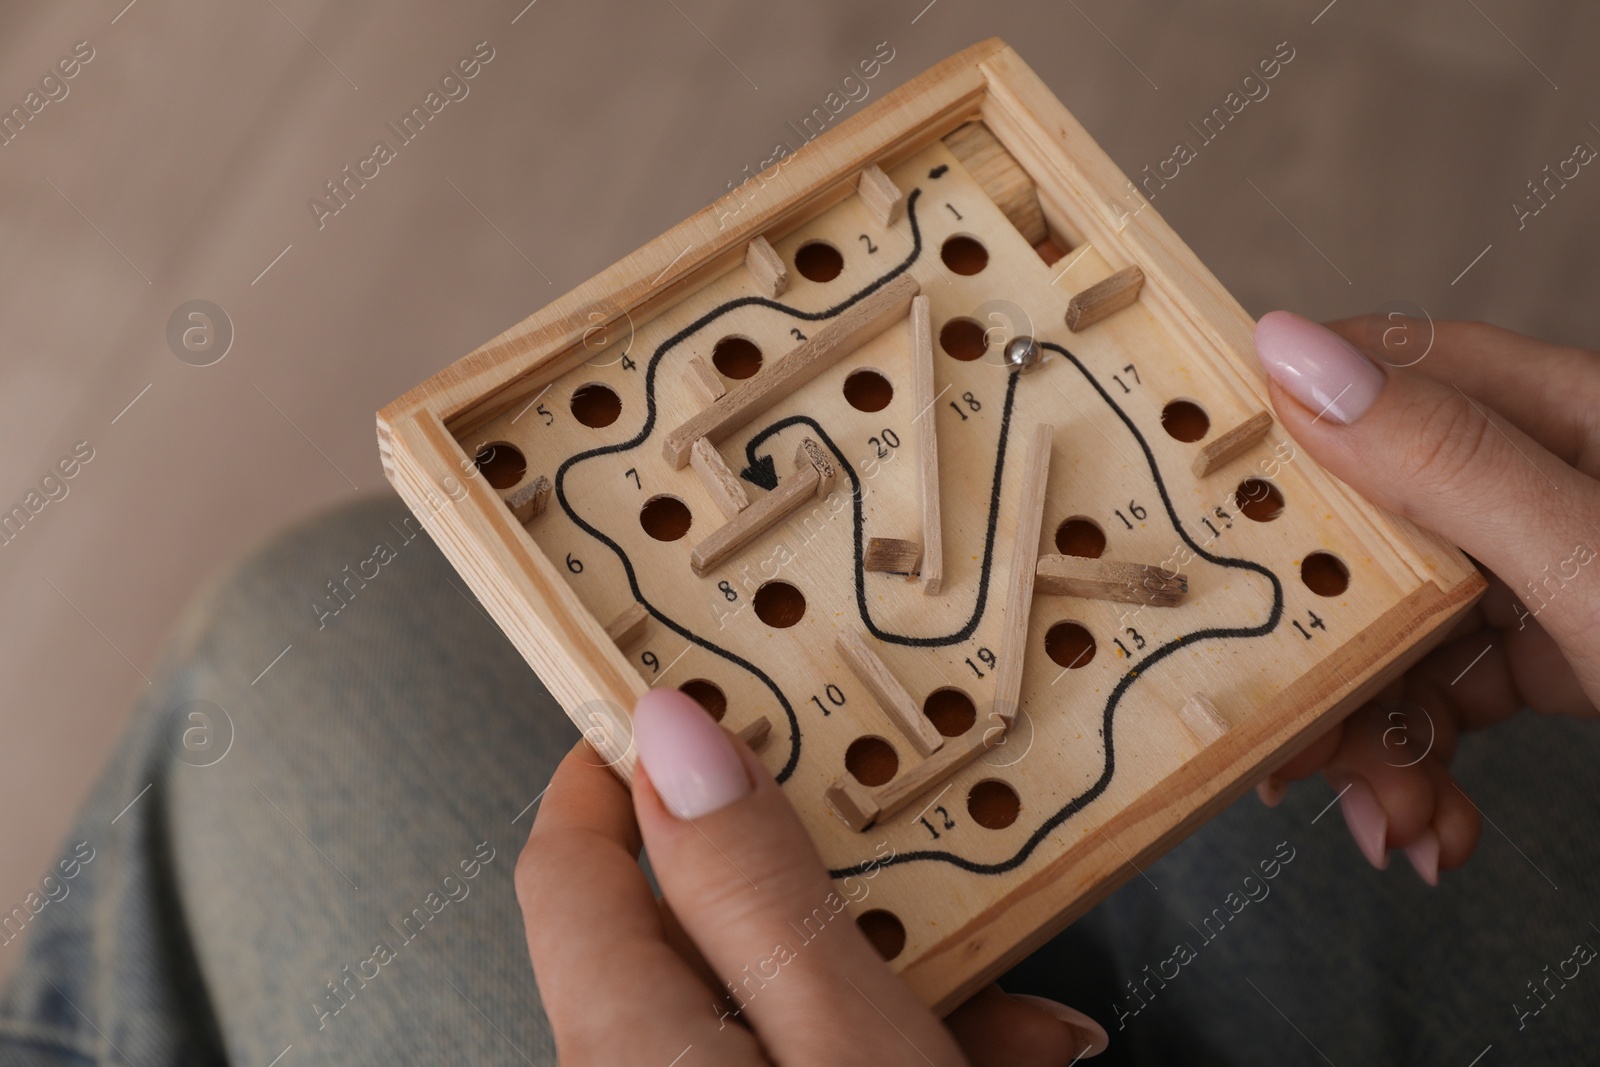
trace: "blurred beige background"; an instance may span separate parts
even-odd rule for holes
[[[1600,74],[1593,63],[1600,9],[1571,1],[1425,0],[1400,9],[1370,0],[982,3],[971,0],[745,5],[719,0],[476,0],[456,2],[116,0],[0,8],[0,106],[10,110],[82,40],[94,55],[0,152],[0,509],[18,504],[77,442],[88,441],[94,459],[0,551],[0,911],[32,887],[156,664],[164,634],[206,574],[279,526],[358,493],[385,493],[372,430],[374,409],[716,197],[884,40],[895,56],[872,85],[874,98],[951,52],[992,34],[1011,42],[1129,173],[1159,162],[1280,41],[1296,51],[1263,100],[1250,105],[1154,203],[1254,315],[1281,305],[1329,318],[1404,299],[1438,317],[1477,317],[1580,345],[1600,338],[1599,173],[1582,172],[1519,231],[1512,201],[1581,139],[1600,147]],[[464,99],[453,103],[320,230],[306,204],[481,41],[494,50]],[[193,298],[224,307],[237,334],[225,359],[204,368],[179,361],[165,339],[169,314]],[[18,958],[14,944],[0,950],[0,975]]]

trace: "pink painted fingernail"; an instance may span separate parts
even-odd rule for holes
[[[1334,788],[1339,789],[1342,812],[1352,837],[1367,860],[1375,869],[1386,870],[1388,863],[1387,836],[1387,814],[1371,787],[1364,779],[1339,772],[1329,772],[1327,776]]]
[[[1316,323],[1290,312],[1274,310],[1261,318],[1254,331],[1257,354],[1268,375],[1318,418],[1346,425],[1359,419],[1373,404],[1387,381],[1385,373],[1340,336]]]
[[[1277,808],[1287,795],[1287,784],[1275,778],[1270,776],[1255,787],[1256,793],[1263,804],[1269,808]]]
[[[695,819],[720,809],[748,794],[752,788],[749,776],[726,734],[698,703],[675,689],[651,689],[637,702],[633,715],[634,740],[640,757],[657,792],[669,810],[682,819]]]
[[[1028,1003],[1065,1023],[1079,1034],[1081,1041],[1086,1047],[1078,1054],[1080,1059],[1092,1057],[1104,1051],[1109,1046],[1109,1036],[1100,1024],[1085,1014],[1053,1000],[1026,994],[1007,994],[1018,1000]]]
[[[1439,869],[1440,841],[1435,831],[1430,828],[1415,842],[1404,850],[1407,857],[1418,874],[1428,886],[1437,887],[1439,883]]]

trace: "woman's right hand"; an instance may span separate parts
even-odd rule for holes
[[[1289,782],[1320,771],[1338,791],[1350,833],[1370,863],[1383,869],[1391,849],[1401,848],[1427,883],[1468,860],[1480,836],[1480,813],[1447,770],[1460,732],[1498,724],[1526,706],[1539,713],[1594,716],[1600,696],[1600,355],[1547,343],[1483,324],[1359,318],[1334,323],[1331,330],[1281,310],[1262,317],[1255,340],[1281,424],[1318,463],[1371,501],[1453,541],[1489,571],[1490,589],[1444,641],[1395,683],[1257,786],[1263,801],[1275,805]],[[1431,732],[1436,738],[1420,760],[1414,751]]]

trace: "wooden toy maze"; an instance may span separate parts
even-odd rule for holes
[[[648,686],[678,686],[751,744],[799,810],[863,930],[930,1004],[949,1008],[1063,927],[1419,657],[1484,587],[1456,549],[1365,503],[1314,465],[1275,424],[1251,347],[1251,321],[1009,47],[991,40],[947,60],[385,408],[378,427],[387,473],[491,613],[620,776],[632,774],[627,709]]]

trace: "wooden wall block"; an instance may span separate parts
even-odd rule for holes
[[[898,186],[874,163],[862,171],[857,184],[858,194],[883,225],[891,225],[904,216],[905,199]]]
[[[771,722],[766,716],[761,716],[737,731],[737,735],[754,751],[760,753],[766,746],[770,736]]]
[[[1072,332],[1079,332],[1137,301],[1144,282],[1144,274],[1138,266],[1128,266],[1073,296],[1069,302],[1065,317],[1066,324]]]
[[[1198,477],[1205,477],[1242,455],[1264,438],[1274,423],[1270,413],[1261,411],[1202,446],[1192,465],[1193,473]]]
[[[874,536],[869,539],[864,553],[863,570],[873,572],[912,576],[918,575],[922,552],[922,546],[914,541],[904,539]]]
[[[840,632],[836,639],[836,649],[852,672],[878,703],[901,734],[921,756],[929,756],[943,745],[943,739],[904,686],[857,630],[850,628]]]
[[[921,571],[924,594],[935,595],[941,591],[943,582],[943,552],[938,451],[935,404],[938,395],[935,382],[934,345],[929,297],[920,294],[912,300],[910,315],[913,402],[915,409],[918,497],[922,528]]]
[[[683,377],[690,394],[697,400],[702,408],[709,406],[726,395],[727,389],[722,379],[708,362],[702,356],[694,355],[686,362]]]
[[[1034,593],[1114,601],[1168,608],[1179,603],[1188,589],[1188,578],[1181,573],[1168,571],[1164,567],[1063,555],[1044,555],[1037,562]]]
[[[781,297],[788,288],[789,280],[787,266],[764,236],[758,235],[748,243],[746,253],[746,266],[761,294],[774,299]]]
[[[1218,711],[1213,703],[1202,694],[1192,694],[1179,709],[1179,718],[1204,748],[1224,735],[1230,729],[1230,724]]]
[[[690,463],[708,493],[725,518],[731,519],[748,507],[750,502],[742,481],[728,466],[715,446],[708,439],[700,438],[691,446]]]
[[[642,637],[649,620],[648,612],[641,604],[634,602],[617,615],[606,627],[607,634],[618,647],[623,648],[633,644]]]
[[[1027,448],[1021,474],[1022,491],[1006,589],[1004,635],[997,671],[995,711],[1009,726],[1019,709],[1029,619],[1031,611],[1054,429],[1049,423],[1035,424],[1025,437]]]
[[[551,481],[544,474],[535,477],[506,497],[506,503],[519,522],[526,523],[545,512],[553,487]]]

